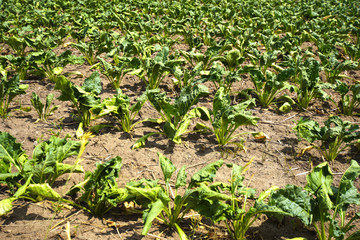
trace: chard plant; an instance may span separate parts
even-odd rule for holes
[[[125,75],[133,70],[133,68],[138,68],[140,64],[140,62],[137,58],[123,57],[117,56],[119,55],[114,55],[113,59],[113,63],[110,63],[99,57],[97,58],[100,62],[99,61],[98,65],[102,74],[104,74],[111,84],[114,89],[119,89],[122,81]]]
[[[350,59],[351,60],[355,62],[359,60],[360,58],[360,46],[357,44],[356,44],[349,42],[343,42],[342,45],[343,48],[345,53]]]
[[[161,119],[152,119],[151,121],[159,123],[164,123],[161,132],[152,132],[142,137],[136,141],[132,148],[134,149],[139,148],[144,146],[147,139],[151,136],[157,134],[164,134],[175,143],[180,144],[181,142],[181,137],[188,132],[188,128],[192,119],[199,117],[202,118],[206,118],[205,113],[206,109],[203,107],[192,107],[196,105],[201,97],[208,95],[208,88],[202,85],[197,85],[193,87],[186,87],[182,89],[178,97],[177,96],[172,104],[172,99],[166,97],[166,93],[160,93],[160,89],[147,90],[147,95],[148,99],[155,109],[161,116]]]
[[[73,186],[67,194],[71,196],[76,194],[76,193],[80,192],[80,196],[77,201],[80,203],[86,204],[86,208],[93,214],[97,216],[102,216],[109,211],[114,207],[128,199],[128,193],[126,189],[118,187],[117,181],[122,164],[122,158],[118,156],[106,162],[102,163],[96,163],[96,169],[92,172],[86,172],[84,181],[77,184]]]
[[[293,129],[294,129],[298,137],[305,140],[311,144],[311,145],[301,150],[300,156],[314,148],[318,150],[325,159],[325,160],[333,162],[341,152],[352,145],[356,144],[360,138],[359,126],[348,121],[343,121],[340,117],[336,116],[332,116],[324,122],[324,126],[320,127],[318,122],[309,119],[305,119],[301,118]]]
[[[58,55],[51,50],[48,51],[36,52],[35,52],[30,55],[32,56],[31,60],[35,62],[37,65],[36,67],[39,73],[45,75],[51,82],[55,83],[57,79],[57,78],[62,72],[65,66],[69,64],[82,64],[84,60],[83,59],[83,58],[72,54],[71,50],[67,50],[59,55]]]
[[[155,89],[159,87],[166,75],[175,71],[175,67],[183,63],[183,60],[179,59],[176,59],[173,55],[169,55],[169,48],[165,46],[157,54],[154,58],[148,57],[145,58],[140,68],[135,70],[130,73],[139,76],[145,82],[146,86],[150,89]]]
[[[54,90],[60,90],[61,94],[58,99],[62,101],[71,101],[74,107],[77,111],[78,118],[83,125],[83,127],[88,127],[92,118],[91,119],[91,114],[90,109],[96,106],[101,103],[101,99],[96,95],[99,95],[102,89],[100,76],[98,72],[93,72],[89,78],[86,78],[82,86],[78,86],[69,81],[66,77],[62,76],[57,77]]]
[[[67,37],[69,32],[71,31],[71,27],[69,26],[63,26],[65,27],[60,27],[51,31],[41,31],[38,33],[32,38],[25,38],[27,45],[33,49],[37,52],[42,51],[46,51],[54,49],[64,43]]]
[[[173,71],[174,78],[172,79],[174,84],[181,90],[184,87],[188,86],[192,86],[196,84],[197,82],[196,77],[200,75],[203,69],[203,65],[202,62],[199,62],[195,67],[191,69],[183,67],[184,66],[178,66],[176,67],[174,73]]]
[[[240,126],[251,125],[256,126],[259,119],[258,117],[252,116],[251,112],[246,110],[250,105],[254,105],[255,103],[254,99],[235,105],[231,105],[230,95],[226,93],[224,88],[221,86],[214,96],[213,107],[212,111],[206,111],[206,117],[210,120],[212,127],[209,127],[201,123],[197,123],[196,128],[209,131],[214,133],[216,137],[217,141],[221,147],[231,144],[236,145],[238,149],[245,150],[244,140],[237,141],[240,135],[249,134],[251,132],[237,133],[236,132]]]
[[[337,80],[341,80],[341,78],[350,78],[346,75],[342,74],[344,71],[349,70],[354,70],[358,68],[358,64],[357,63],[350,60],[340,61],[339,61],[334,53],[327,54],[323,54],[319,51],[319,56],[325,73],[327,82],[334,84],[335,84]]]
[[[233,72],[240,68],[241,64],[245,61],[245,57],[243,57],[241,51],[237,49],[233,49],[223,54],[225,55],[218,58],[216,59],[218,60],[224,65],[226,70],[232,72]]]
[[[28,45],[26,39],[23,37],[19,36],[9,36],[11,37],[5,36],[3,37],[3,41],[14,51],[16,56],[20,57],[24,57],[26,55],[25,50]]]
[[[179,34],[184,37],[185,43],[188,45],[189,49],[200,49],[203,45],[203,44],[199,35],[198,37],[194,30],[190,25],[186,24],[187,25],[181,25],[179,30],[178,28],[178,34]]]
[[[288,185],[283,189],[279,190],[270,196],[269,204],[276,207],[289,214],[300,219],[304,225],[314,227],[316,231],[318,240],[346,239],[351,240],[360,239],[360,232],[353,223],[360,218],[360,213],[356,213],[350,216],[350,220],[346,223],[346,217],[349,213],[349,207],[352,205],[360,205],[360,194],[354,183],[360,174],[360,167],[356,161],[352,160],[350,166],[341,177],[340,184],[336,186],[333,183],[333,174],[327,162],[322,163],[315,167],[311,173],[306,177],[307,183],[304,188],[292,185]]]
[[[138,98],[136,99],[136,103],[132,105],[130,103],[130,99],[127,95],[123,94],[121,90],[118,88],[117,93],[114,97],[103,100],[102,103],[94,107],[90,110],[94,118],[99,118],[109,114],[116,118],[121,127],[122,131],[129,133],[133,130],[136,125],[140,123],[149,120],[147,119],[141,120],[135,122],[135,119],[139,113],[142,107],[147,100],[147,93],[145,92]]]
[[[32,94],[31,103],[34,108],[38,114],[39,119],[38,117],[37,121],[44,121],[46,122],[49,116],[50,116],[57,110],[59,106],[57,105],[53,106],[52,103],[54,96],[55,95],[51,93],[46,96],[45,103],[42,103],[40,97],[34,91]]]
[[[322,82],[319,75],[321,69],[320,64],[318,61],[312,58],[308,58],[305,62],[300,68],[299,78],[295,80],[298,84],[298,86],[291,86],[290,91],[296,92],[297,98],[295,102],[301,111],[307,109],[310,103],[314,98],[318,98],[323,100],[327,100],[331,97],[322,89],[327,89],[332,88],[332,84]]]
[[[153,45],[154,43],[150,40],[146,38],[142,35],[137,32],[133,31],[126,31],[126,36],[125,36],[119,40],[118,39],[118,44],[117,49],[110,52],[107,54],[111,54],[114,51],[118,53],[118,54],[122,53],[123,55],[124,56],[129,57],[133,57],[134,55],[138,55],[141,61],[145,60],[146,58],[150,58],[155,51],[160,51],[161,49],[159,45]]]
[[[335,90],[340,94],[341,98],[341,100],[337,103],[339,109],[342,114],[350,116],[355,114],[354,111],[359,107],[360,103],[360,84],[358,84],[348,85],[346,82],[342,82],[338,81]]]
[[[250,59],[250,60],[254,66],[257,66],[258,70],[265,76],[268,70],[270,66],[271,67],[276,63],[278,56],[280,52],[278,51],[268,51],[261,54],[259,50],[254,46],[251,50],[251,53],[247,53],[247,54]]]
[[[70,204],[86,210],[81,206],[71,201],[65,199],[51,187],[58,177],[66,173],[83,173],[83,167],[76,163],[74,165],[62,163],[67,158],[76,154],[79,159],[82,152],[80,147],[84,147],[80,142],[68,140],[67,138],[62,139],[55,137],[51,137],[48,141],[42,142],[34,148],[33,152],[32,159],[28,158],[20,143],[17,143],[15,138],[6,132],[0,132],[0,182],[6,183],[13,194],[11,197],[4,199],[0,201],[0,217],[8,214],[12,209],[12,203],[18,199],[22,198],[37,202],[46,199],[50,199]]]
[[[79,41],[77,42],[79,43],[72,43],[71,45],[80,51],[90,66],[94,65],[96,62],[97,56],[98,56],[102,53],[106,53],[112,51],[110,50],[114,48],[113,45],[111,36],[106,32],[100,32],[96,29],[93,29],[84,33],[89,36],[90,40],[91,41],[85,41],[85,35],[80,34],[80,36],[84,38]]]
[[[180,53],[192,67],[194,67],[200,63],[202,63],[204,71],[208,69],[212,66],[213,62],[217,60],[220,56],[220,54],[229,48],[226,44],[222,47],[218,46],[214,46],[210,47],[203,53],[202,53],[198,51],[194,48],[190,51],[186,51],[180,50]]]
[[[18,181],[31,179],[30,183],[37,184],[47,183],[50,187],[56,180],[61,175],[72,172],[79,173],[83,172],[82,166],[77,165],[66,164],[62,162],[69,157],[74,155],[78,155],[80,149],[81,143],[77,141],[73,141],[66,138],[58,138],[53,136],[48,140],[40,143],[34,148],[31,160],[28,158],[20,143],[17,143],[15,138],[6,132],[0,132],[1,146],[0,158],[1,166],[1,180],[6,182],[9,186],[21,186]],[[17,171],[13,173],[12,168],[16,169]]]
[[[186,172],[186,166],[184,166],[178,171],[175,184],[175,193],[172,189],[170,182],[174,172],[176,171],[176,168],[170,160],[158,152],[160,165],[164,178],[165,186],[161,186],[157,185],[153,188],[149,188],[141,185],[136,187],[129,185],[127,187],[129,193],[141,199],[144,203],[146,199],[148,203],[148,209],[144,211],[143,217],[144,221],[144,227],[142,233],[144,236],[148,233],[154,220],[156,219],[171,228],[176,230],[181,240],[185,240],[188,239],[184,231],[179,225],[182,220],[191,209],[202,212],[211,211],[212,203],[220,200],[225,201],[231,199],[228,196],[217,192],[210,189],[207,184],[212,182],[218,169],[222,166],[223,162],[222,160],[209,164],[194,174],[191,178],[189,184],[186,184],[187,173]],[[186,186],[184,194],[180,194],[181,188]]]
[[[10,104],[15,97],[19,95],[22,95],[26,93],[25,91],[28,87],[28,85],[24,84],[20,84],[20,79],[19,75],[16,75],[9,79],[8,78],[7,76],[3,76],[1,80],[0,81],[0,117],[3,118],[7,118],[9,115],[9,108]]]
[[[225,222],[226,227],[230,237],[236,240],[241,240],[246,239],[246,235],[248,230],[254,223],[258,219],[264,214],[290,215],[281,209],[275,206],[268,205],[265,201],[273,192],[279,189],[278,187],[274,186],[264,191],[256,198],[255,195],[255,189],[250,188],[243,183],[244,178],[243,174],[247,171],[249,163],[243,167],[235,164],[230,164],[227,166],[232,168],[230,183],[216,182],[211,185],[209,188],[219,193],[230,195],[230,200],[213,202],[212,210],[210,211],[203,212],[204,216],[208,217],[215,222],[221,221]],[[251,204],[250,200],[256,200]]]
[[[217,63],[214,63],[210,70],[211,71],[204,71],[200,73],[202,73],[202,77],[197,81],[202,82],[211,81],[214,85],[216,89],[218,89],[222,87],[225,89],[226,93],[229,93],[233,84],[242,80],[242,75],[247,72],[251,71],[252,67],[250,66],[246,66],[243,68],[239,67],[236,71],[229,71],[220,64],[216,62]]]
[[[31,56],[32,54],[31,53],[23,57],[22,56],[18,56],[10,55],[0,56],[1,61],[6,61],[8,64],[7,69],[9,68],[13,70],[19,75],[20,81],[23,80],[25,80],[28,75],[28,72],[36,67],[36,64],[31,60]]]
[[[285,95],[278,97],[278,94],[284,90],[290,88],[290,85],[287,80],[294,74],[294,70],[291,68],[283,70],[277,74],[267,70],[264,72],[259,69],[250,70],[250,74],[251,80],[254,85],[254,89],[248,89],[244,92],[254,92],[260,105],[264,107],[268,107],[272,104],[282,99],[287,99],[287,96]]]

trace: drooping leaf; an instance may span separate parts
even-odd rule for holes
[[[49,184],[45,183],[43,184],[30,184],[27,189],[26,189],[29,193],[42,198],[45,199],[60,200],[62,199],[61,195],[51,188]]]

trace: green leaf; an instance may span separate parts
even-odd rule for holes
[[[182,186],[186,186],[186,180],[187,176],[186,169],[186,165],[183,165],[179,171],[177,175],[175,186],[176,190],[177,189]]]
[[[72,101],[75,105],[77,102],[77,101],[74,94],[74,90],[72,84],[66,77],[61,75],[57,77],[57,80],[56,80],[54,89],[57,90],[61,90],[61,94],[58,98],[59,100],[64,101]]]
[[[176,98],[174,104],[175,109],[177,109],[178,113],[176,113],[180,116],[184,116],[190,109],[190,107],[196,105],[201,97],[205,96],[209,94],[208,88],[202,85],[197,85],[193,87],[187,86],[185,86],[181,91],[179,97]]]
[[[62,73],[63,69],[63,67],[56,67],[53,69],[53,73],[56,75],[60,75]]]
[[[84,168],[80,165],[73,165],[61,163],[56,163],[57,174],[60,175],[62,175],[66,173],[82,173],[84,172]]]
[[[311,173],[307,175],[307,184],[305,187],[306,190],[315,195],[320,205],[319,206],[322,211],[325,211],[329,209],[332,209],[333,205],[333,203],[331,199],[331,196],[333,196],[333,192],[331,186],[331,185],[333,181],[333,175],[329,166],[327,162],[325,162],[315,167]]]
[[[158,151],[157,155],[158,154],[160,164],[164,177],[165,182],[168,183],[169,183],[170,180],[173,173],[176,169],[172,162],[167,158],[160,153]]]
[[[312,211],[312,200],[308,192],[304,191],[301,187],[290,185],[286,185],[285,189],[281,189],[274,193],[270,198],[269,203],[271,206],[275,206],[283,211],[288,213],[299,218],[305,225],[310,226],[313,220]]]
[[[196,185],[203,182],[212,182],[218,169],[222,166],[223,162],[223,160],[221,159],[213,163],[208,164],[208,165],[201,169],[192,176],[188,188],[191,188]]]
[[[225,110],[229,108],[231,102],[230,97],[230,95],[225,93],[225,91],[224,87],[220,87],[216,93],[214,97],[213,104],[213,111],[215,116],[218,114],[222,114],[220,113],[227,111]]]
[[[89,78],[86,78],[82,87],[86,92],[92,93],[96,95],[99,95],[101,92],[102,91],[101,80],[99,73],[96,71],[91,74]]]
[[[306,140],[311,143],[315,141],[316,140],[321,139],[320,130],[321,132],[319,125],[316,121],[313,120],[300,118],[297,123],[297,125],[293,128],[296,132],[298,137]]]
[[[337,189],[335,205],[341,207],[343,207],[343,205],[354,204],[360,205],[360,194],[359,194],[357,189],[354,185],[354,181],[359,177],[360,173],[360,167],[358,163],[354,160],[352,160],[350,166],[343,175],[340,182],[339,188]]]
[[[181,240],[186,240],[188,239],[186,234],[185,233],[179,226],[177,223],[174,223],[174,225],[176,229],[177,233],[178,232],[180,239]]]
[[[15,138],[8,133],[6,132],[0,132],[0,172],[3,173],[10,173],[11,168],[11,164],[15,166],[19,171],[22,169],[22,164],[26,161],[27,157],[24,150],[22,148],[20,143],[17,143]]]
[[[141,187],[135,187],[127,185],[126,188],[128,190],[129,194],[130,195],[134,196],[135,200],[136,203],[143,206],[148,207],[149,205],[150,204],[158,200],[158,196],[160,191],[162,191],[162,188],[160,187],[153,187],[149,188]]]
[[[92,172],[88,172],[85,174],[85,178],[84,182],[78,184],[72,187],[68,193],[70,195],[75,193],[81,190],[81,197],[77,200],[81,203],[85,203],[94,215],[103,215],[119,203],[129,198],[127,190],[118,188],[117,180],[122,164],[122,157],[117,156],[104,163],[96,163],[96,169]]]
[[[284,103],[279,107],[279,111],[284,112],[282,113],[287,113],[291,111],[292,109],[291,103],[290,105],[288,102],[286,102]]]
[[[142,231],[142,234],[145,235],[148,233],[151,227],[153,220],[160,214],[164,207],[164,206],[163,202],[159,199],[152,204],[151,205],[149,211],[145,211],[143,217],[144,223],[144,227]]]
[[[273,186],[268,189],[262,192],[257,199],[257,201],[263,201],[267,198],[277,190],[279,190],[279,187],[275,186]]]
[[[131,148],[133,149],[137,149],[142,147],[146,147],[145,146],[147,139],[153,135],[158,134],[162,134],[158,132],[152,132],[150,133],[149,133],[145,135],[136,141]]]

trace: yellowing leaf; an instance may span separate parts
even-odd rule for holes
[[[270,137],[266,134],[262,132],[255,132],[251,134],[253,135],[252,136],[257,140],[265,141],[270,140]]]
[[[53,69],[53,73],[56,75],[60,75],[62,73],[63,69],[63,67],[56,67]]]
[[[308,146],[302,149],[301,150],[297,156],[298,157],[300,157],[307,152],[313,149],[315,147],[313,146]]]

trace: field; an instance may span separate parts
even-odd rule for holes
[[[2,76],[0,83],[0,239],[270,239],[360,239],[360,184],[359,149],[360,145],[359,116],[360,94],[360,10],[353,1],[286,1],[236,1],[139,1],[31,1],[7,0],[0,3],[0,72]],[[54,95],[45,107],[45,100],[50,94]]]

